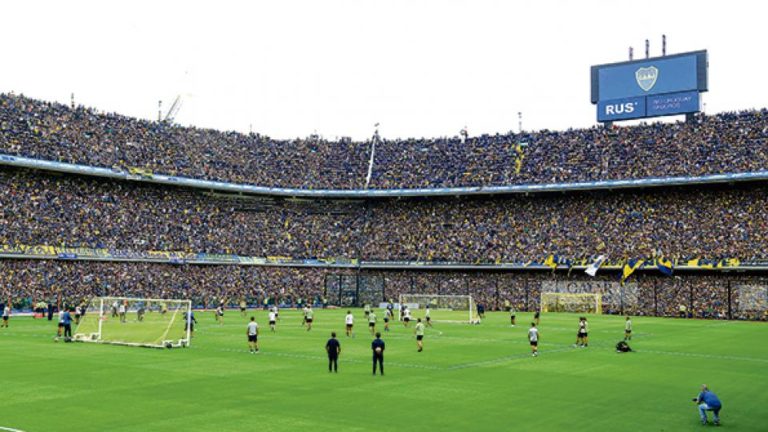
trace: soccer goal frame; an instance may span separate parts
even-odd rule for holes
[[[543,292],[540,298],[540,308],[542,312],[564,312],[581,313],[602,314],[602,295],[593,293],[569,293]]]
[[[74,341],[141,347],[160,348],[169,348],[188,347],[191,343],[191,328],[185,322],[188,313],[192,311],[192,300],[121,297],[106,296],[93,298],[90,303],[89,308],[94,308],[88,312],[97,314],[97,326],[96,331],[81,331],[85,318],[81,322],[73,336]],[[104,337],[103,327],[111,308],[114,303],[122,304],[141,305],[157,306],[160,310],[156,313],[170,313],[168,323],[163,323],[164,327],[163,333],[159,336],[155,342],[136,342],[121,340],[114,340]],[[174,325],[184,325],[184,337],[177,339],[169,338],[168,335]],[[126,306],[125,313],[137,313],[139,309]]]
[[[402,320],[402,313],[403,305],[411,306],[414,305],[421,306],[417,309],[422,309],[429,304],[431,310],[439,311],[442,310],[461,310],[451,306],[451,302],[467,304],[468,310],[467,320],[450,320],[432,319],[432,321],[437,322],[474,323],[476,319],[475,308],[475,304],[472,295],[440,295],[418,294],[399,294],[398,320]]]

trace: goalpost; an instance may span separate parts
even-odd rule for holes
[[[402,320],[402,311],[404,305],[408,307],[413,318],[424,317],[426,306],[429,306],[431,320],[437,322],[447,322],[474,323],[476,319],[475,310],[475,304],[471,295],[440,295],[418,294],[400,294],[399,299],[398,319]]]
[[[73,339],[77,341],[160,348],[184,347],[189,346],[191,339],[191,329],[185,324],[186,316],[191,310],[191,300],[181,300],[117,297],[98,297],[91,300],[75,332]]]
[[[581,293],[577,294],[569,293],[546,292],[541,294],[541,300],[540,304],[542,312],[562,312],[585,313],[602,314],[602,297],[600,294],[586,293]]]

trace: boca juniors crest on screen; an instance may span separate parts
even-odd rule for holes
[[[597,120],[603,122],[699,112],[700,108],[700,93],[708,90],[707,75],[708,60],[706,50],[625,62],[591,66],[591,102],[597,105]]]

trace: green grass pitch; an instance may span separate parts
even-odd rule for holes
[[[540,356],[532,359],[526,337],[532,314],[518,313],[518,326],[511,329],[507,313],[489,313],[481,325],[438,323],[426,332],[424,353],[417,353],[414,333],[396,322],[385,336],[385,376],[371,376],[370,341],[361,310],[356,310],[356,338],[345,338],[343,328],[344,310],[316,310],[314,330],[307,332],[300,324],[300,312],[283,310],[276,334],[266,327],[266,311],[250,311],[261,325],[260,354],[248,355],[244,317],[230,310],[218,326],[212,313],[196,313],[199,323],[191,348],[166,350],[79,343],[54,343],[55,323],[13,316],[8,329],[0,329],[0,426],[27,431],[75,430],[80,431],[401,431],[680,431],[704,429],[692,400],[702,382],[710,385],[723,401],[721,430],[768,431],[768,328],[765,323],[685,320],[634,317],[633,353],[615,354],[613,345],[623,337],[623,317],[590,316],[590,347],[582,349],[573,348],[578,318],[571,314],[542,314]],[[342,349],[339,374],[328,374],[324,345],[332,329],[339,333]]]

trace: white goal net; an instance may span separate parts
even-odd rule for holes
[[[474,323],[476,320],[475,303],[470,295],[439,295],[417,294],[403,294],[399,296],[398,320],[402,320],[404,316],[404,307],[407,307],[410,315],[412,319],[421,318],[425,318],[429,308],[429,315],[432,321],[439,322],[451,322]]]
[[[177,300],[115,297],[98,297],[91,300],[73,336],[76,341],[105,343],[149,347],[184,347],[190,344],[191,329],[186,324],[187,313],[191,313],[191,300]]]
[[[541,312],[561,312],[584,313],[589,313],[598,314],[602,313],[602,297],[600,294],[586,293],[566,293],[546,292],[541,294]]]

